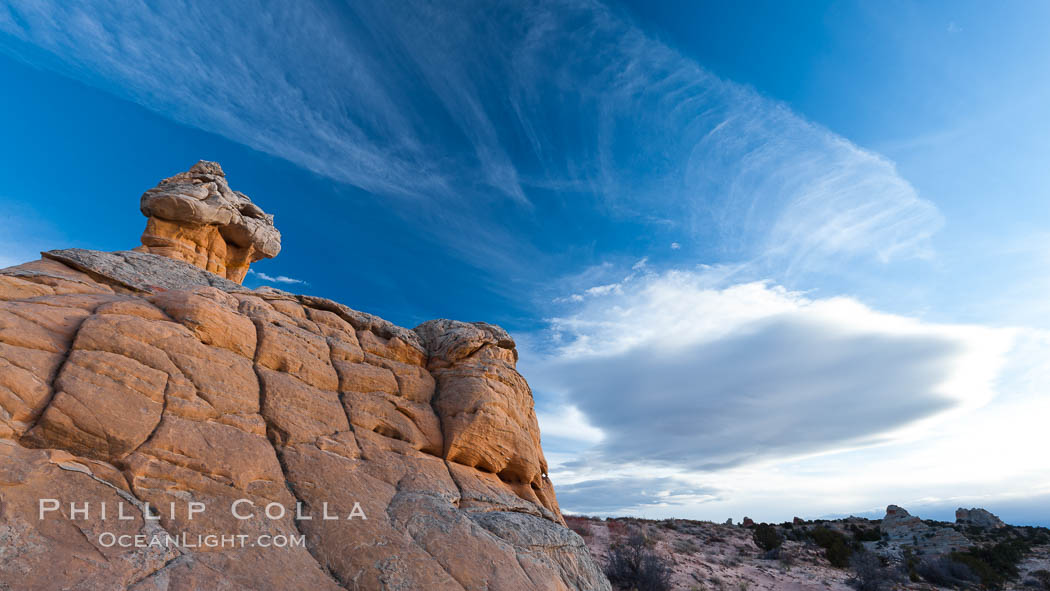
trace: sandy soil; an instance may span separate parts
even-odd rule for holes
[[[786,541],[778,559],[764,559],[761,550],[753,543],[751,530],[745,528],[693,521],[674,521],[672,528],[655,522],[638,525],[655,544],[654,549],[672,559],[672,581],[674,590],[725,590],[740,591],[781,590],[790,591],[843,590],[852,589],[847,583],[849,572],[831,566],[824,557],[820,548],[798,542]],[[603,565],[610,545],[617,536],[626,535],[631,526],[617,521],[596,521],[567,517],[570,524],[584,537],[592,554]]]
[[[785,540],[777,558],[770,559],[754,544],[752,530],[742,526],[683,520],[654,521],[637,519],[605,520],[566,515],[566,522],[584,538],[591,553],[601,565],[606,563],[610,546],[635,532],[643,533],[654,552],[668,558],[672,569],[672,586],[675,590],[698,591],[752,591],[766,590],[799,591],[852,590],[849,581],[854,576],[850,570],[833,567],[826,558],[823,549],[811,543]],[[1050,571],[1050,546],[1038,546],[1019,566],[1021,577],[1003,588],[1008,591],[1037,591],[1042,588],[1030,582],[1039,576],[1032,574],[1041,570]],[[902,578],[886,588],[930,591],[942,588],[926,583],[908,582]],[[826,524],[835,530],[854,524],[864,528],[878,523],[858,519]],[[882,555],[893,554],[893,545],[880,542]],[[868,551],[876,551],[875,542],[865,542]]]

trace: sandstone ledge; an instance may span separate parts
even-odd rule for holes
[[[0,271],[0,505],[6,509],[0,539],[8,549],[0,585],[23,589],[610,589],[577,535],[564,527],[542,452],[530,389],[515,368],[517,354],[509,334],[490,324],[436,320],[410,330],[330,300],[267,288],[252,290],[187,263],[144,252],[103,252],[73,249],[47,252],[41,260]],[[150,549],[101,548],[96,535],[106,528],[139,533],[152,527],[171,534],[230,533],[304,534],[307,548]],[[163,512],[159,522],[137,519],[117,524],[56,514],[38,522],[34,505],[40,496],[78,502],[127,502],[177,508],[174,518]],[[220,510],[188,521],[183,507],[192,500],[223,508],[238,497],[287,506],[288,518],[239,520]],[[369,519],[292,521],[296,502],[316,511],[325,502],[333,513],[347,515],[358,501]]]

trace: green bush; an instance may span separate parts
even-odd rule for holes
[[[756,526],[753,531],[753,539],[755,544],[760,548],[768,552],[773,550],[781,546],[782,540],[775,527],[766,523],[761,523]]]
[[[963,552],[955,552],[950,555],[953,560],[964,564],[980,578],[982,585],[988,588],[1000,588],[1007,582],[1019,576],[1018,565],[1031,550],[1031,543],[1029,538],[1019,536],[998,542],[993,545],[971,548]]]
[[[882,535],[880,529],[877,527],[866,528],[855,525],[851,525],[849,529],[853,532],[853,536],[856,541],[861,542],[869,541],[876,542],[882,540]]]
[[[839,568],[844,568],[849,566],[850,558],[853,551],[848,539],[841,533],[822,526],[815,528],[809,532],[812,540],[819,546],[825,549],[825,555],[832,565]]]

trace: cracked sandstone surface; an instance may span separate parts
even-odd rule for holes
[[[109,253],[74,249],[44,253],[43,259],[0,271],[0,561],[0,589],[257,589],[598,590],[610,588],[579,536],[564,526],[541,449],[531,390],[515,368],[517,356],[511,336],[497,326],[436,319],[411,331],[329,300],[266,288],[250,290],[189,263],[149,253],[128,251]],[[224,535],[304,535],[306,547],[144,548],[104,547],[97,536],[105,531],[121,534]],[[228,508],[237,499],[249,499],[255,506],[252,519],[237,519]],[[98,509],[105,501],[112,511],[123,500],[131,520],[101,519]],[[59,499],[61,509],[38,520],[39,498]],[[340,517],[349,515],[357,502],[368,519],[321,519],[322,507]],[[272,502],[286,507],[285,517],[269,520],[261,509]],[[71,518],[70,502],[93,507],[87,519]],[[188,519],[189,502],[204,503],[208,510]],[[144,520],[145,503],[160,510],[160,520]],[[295,520],[297,503],[313,519]]]

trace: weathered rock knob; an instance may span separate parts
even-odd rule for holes
[[[276,256],[281,248],[281,236],[273,223],[273,216],[267,214],[242,193],[230,189],[223,171],[219,163],[201,160],[187,171],[165,179],[142,195],[139,208],[148,219],[138,250],[187,262],[238,283],[242,282],[252,262]]]

